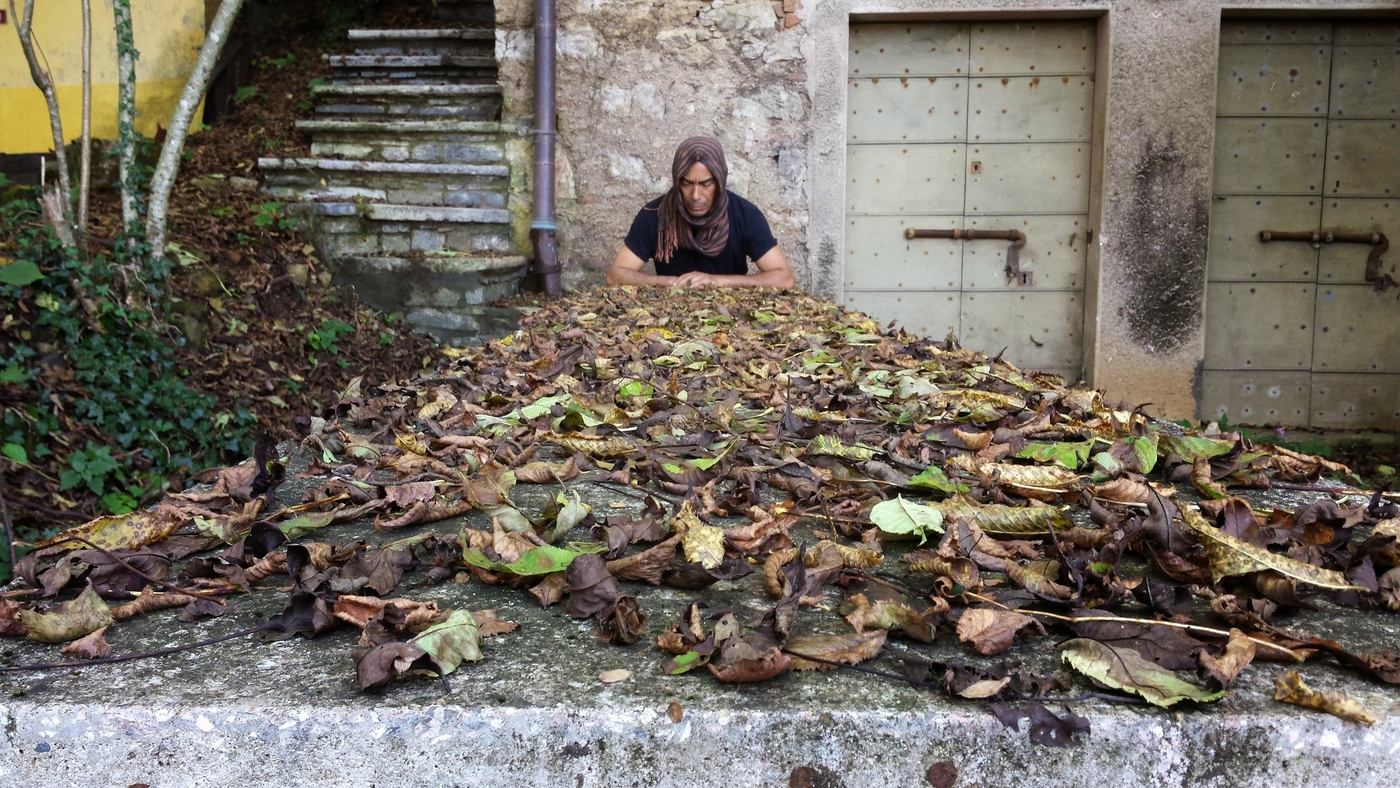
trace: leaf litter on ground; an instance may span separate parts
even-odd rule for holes
[[[1400,684],[1395,652],[1355,653],[1332,641],[1284,630],[1281,617],[1323,598],[1368,616],[1396,610],[1396,532],[1384,513],[1348,499],[1259,512],[1234,491],[1267,488],[1275,479],[1345,491],[1319,478],[1347,468],[1215,428],[1189,429],[1104,403],[1103,396],[956,345],[888,330],[826,301],[792,293],[612,288],[525,307],[519,332],[480,347],[449,349],[445,367],[365,394],[356,389],[309,418],[298,451],[310,457],[304,501],[277,508],[275,457],[209,474],[213,487],[168,496],[156,509],[72,528],[27,557],[19,572],[48,599],[83,592],[70,603],[6,602],[3,631],[63,643],[175,605],[193,617],[218,613],[210,602],[250,593],[288,595],[271,637],[314,637],[348,624],[363,632],[355,658],[360,686],[370,691],[419,673],[443,677],[482,657],[483,640],[515,629],[489,611],[450,610],[394,594],[444,582],[481,582],[519,589],[592,625],[602,643],[656,642],[662,672],[677,674],[703,667],[719,682],[765,682],[793,670],[861,670],[991,706],[1009,726],[1029,715],[1033,741],[1059,747],[1081,742],[1088,720],[1044,705],[1120,692],[1159,706],[1214,702],[1252,663],[1329,657],[1370,680]],[[1052,650],[1092,684],[1088,696],[1069,697],[1067,681],[1028,673],[1009,659],[986,665],[931,661],[895,672],[877,668],[891,639],[926,643],[953,635],[979,657]],[[76,536],[130,562],[197,534],[218,551],[193,559],[160,590],[133,574],[117,585],[90,585],[107,570]],[[699,591],[759,571],[769,597],[756,618],[694,604],[681,611],[647,609],[646,584]],[[336,544],[335,524],[372,517],[380,530],[443,526],[377,544]],[[511,498],[518,484],[554,487],[543,512],[531,512]],[[625,502],[626,514],[584,503],[578,485],[595,487]],[[471,512],[487,517],[491,527],[444,525]],[[818,634],[792,634],[796,620],[827,622]],[[109,611],[97,595],[103,589],[120,606]]]

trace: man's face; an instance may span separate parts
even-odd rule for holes
[[[688,214],[695,217],[707,215],[714,203],[718,186],[717,181],[707,167],[700,163],[696,163],[680,178],[678,183],[685,208]]]

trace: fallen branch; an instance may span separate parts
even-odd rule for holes
[[[1176,622],[1109,615],[1077,617],[1021,608],[1013,609],[991,598],[969,591],[965,595],[996,606],[1004,610],[1029,615],[1039,616],[1073,624],[1106,622],[1125,623],[1150,626],[1163,626],[1225,638],[1232,636],[1229,631],[1192,624],[1184,624]],[[1300,663],[1306,661],[1303,656],[1285,647],[1266,640],[1246,636],[1247,639],[1259,646],[1282,653]]]
[[[227,606],[227,602],[217,597],[198,590],[182,588],[154,577],[138,569],[112,552],[80,536],[72,535],[69,539],[80,542],[101,552],[128,570],[136,574],[151,583],[171,592],[191,596],[223,606]]]

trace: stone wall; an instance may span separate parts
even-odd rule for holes
[[[768,0],[561,0],[559,12],[557,191],[560,253],[569,289],[600,284],[639,207],[669,187],[671,160],[676,144],[688,136],[709,135],[724,142],[730,168],[729,187],[763,208],[803,287],[814,285],[807,271],[808,196],[806,178],[810,115],[802,44],[807,38],[796,0],[786,0],[790,13]],[[531,0],[497,0],[497,47],[505,102],[503,120],[529,126],[533,112],[533,41]],[[512,168],[525,173],[530,169],[528,145],[513,155]],[[528,190],[515,210],[518,223],[529,229]]]

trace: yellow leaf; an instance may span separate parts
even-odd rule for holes
[[[1304,583],[1334,590],[1350,590],[1369,591],[1364,587],[1349,584],[1341,573],[1313,566],[1258,547],[1231,536],[1212,526],[1195,511],[1188,509],[1183,511],[1184,520],[1200,538],[1204,545],[1214,581],[1218,583],[1222,578],[1270,569]]]
[[[76,599],[59,604],[48,613],[26,610],[19,611],[19,617],[25,628],[30,639],[46,643],[61,643],[77,639],[113,623],[114,619],[107,605],[89,584]]]
[[[1339,717],[1370,726],[1379,721],[1379,718],[1372,714],[1353,699],[1339,692],[1319,692],[1307,686],[1296,671],[1288,671],[1276,680],[1275,699],[1285,703],[1320,710]]]
[[[670,525],[673,531],[681,536],[681,542],[687,561],[698,563],[707,569],[713,569],[722,563],[724,556],[724,533],[722,529],[703,523],[695,514],[691,503],[688,499],[681,506]]]
[[[824,671],[833,670],[836,666],[803,659],[799,655],[815,657],[829,661],[852,665],[871,659],[882,650],[889,632],[883,629],[874,629],[861,633],[800,637],[790,638],[785,647],[793,658],[791,665],[792,670],[811,670]]]
[[[171,505],[161,505],[157,509],[99,518],[75,528],[64,531],[35,545],[37,549],[53,548],[63,550],[83,549],[88,546],[74,540],[75,536],[84,538],[101,548],[109,550],[134,549],[160,541],[176,531],[189,520],[189,515]]]

